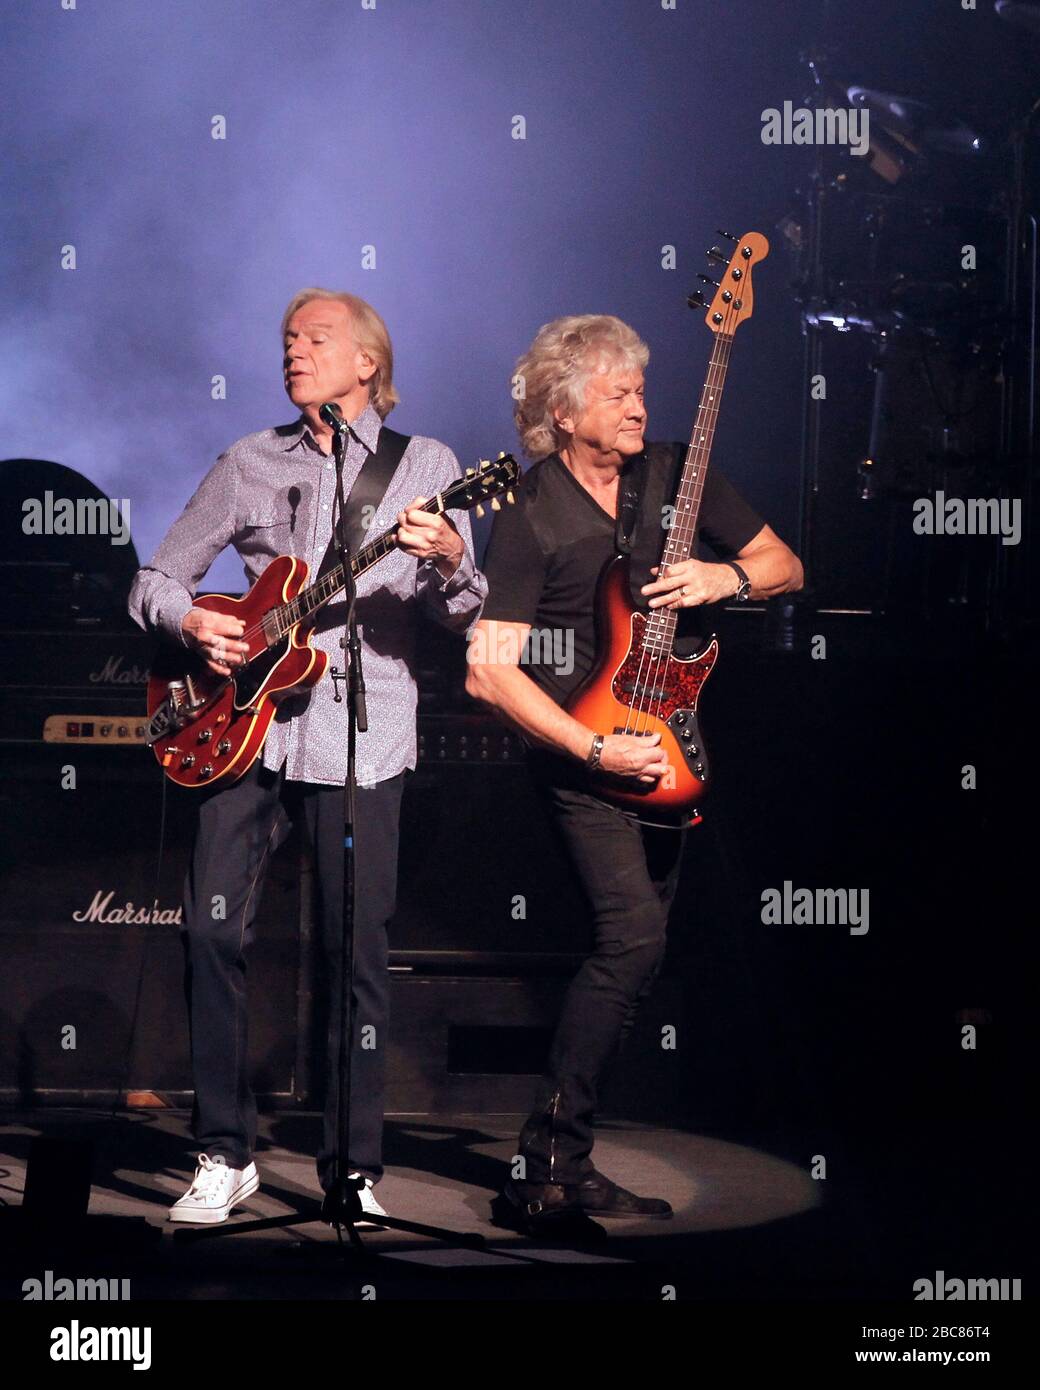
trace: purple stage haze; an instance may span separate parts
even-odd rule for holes
[[[765,231],[774,250],[758,277],[755,319],[739,335],[715,458],[778,529],[793,540],[797,501],[800,337],[788,262],[775,227],[808,163],[805,151],[762,145],[762,109],[805,95],[798,53],[815,26],[819,5],[636,0],[381,0],[368,10],[360,0],[76,0],[38,1],[8,24],[3,78],[9,113],[2,184],[4,352],[0,456],[48,457],[80,470],[112,497],[129,498],[133,539],[145,559],[218,453],[241,434],[294,418],[281,387],[278,324],[286,301],[303,284],[352,289],[384,314],[394,339],[401,402],[390,423],[447,441],[464,465],[516,446],[508,387],[514,361],[543,322],[564,312],[615,312],[650,342],[650,437],[686,437],[706,365],[710,334],[684,303],[716,228]],[[211,571],[209,587],[239,586],[241,567],[227,557]],[[76,269],[61,269],[62,247],[75,246]],[[211,399],[213,377],[226,378],[226,400]],[[226,118],[226,140],[210,137],[216,116]],[[676,269],[661,268],[665,246],[675,247]],[[362,269],[363,247],[375,247],[375,269]],[[525,118],[526,139],[512,138],[515,117]]]

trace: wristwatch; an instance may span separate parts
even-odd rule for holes
[[[751,582],[746,573],[739,564],[733,561],[726,561],[725,563],[735,571],[740,581],[739,587],[734,596],[735,600],[740,603],[744,603],[749,600],[751,591]]]

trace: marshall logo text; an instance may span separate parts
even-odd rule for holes
[[[72,919],[77,922],[96,922],[106,924],[128,924],[140,925],[163,924],[180,925],[182,921],[182,907],[160,909],[157,900],[153,900],[152,908],[136,907],[132,901],[127,901],[124,906],[109,907],[115,894],[113,889],[103,896],[102,890],[98,890],[87,908],[81,911],[73,911]]]
[[[107,685],[146,684],[149,678],[149,670],[133,664],[124,668],[122,655],[110,654],[101,668],[90,672],[88,678],[91,683]]]

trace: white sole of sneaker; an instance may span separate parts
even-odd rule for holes
[[[228,1203],[222,1207],[210,1209],[181,1209],[171,1208],[168,1214],[168,1221],[172,1222],[192,1224],[219,1224],[227,1220],[232,1209],[257,1191],[259,1187],[259,1176],[257,1172],[237,1190]]]

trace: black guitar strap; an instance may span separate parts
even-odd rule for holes
[[[366,536],[366,508],[369,519],[375,514],[403,457],[411,437],[395,431],[383,425],[380,429],[376,451],[368,454],[346,500],[345,531],[350,552],[353,556],[361,548]],[[335,531],[318,570],[318,577],[322,576],[339,562]]]
[[[638,590],[651,579],[650,569],[659,562],[665,536],[663,525],[664,508],[673,502],[676,494],[682,450],[671,443],[652,443],[624,469],[620,477],[615,542],[619,551],[630,556],[630,589],[633,602],[645,611],[646,599]]]
[[[618,501],[615,532],[615,544],[618,551],[627,555],[631,552],[643,489],[645,485],[646,457],[645,452],[630,461],[622,470],[619,481]]]

